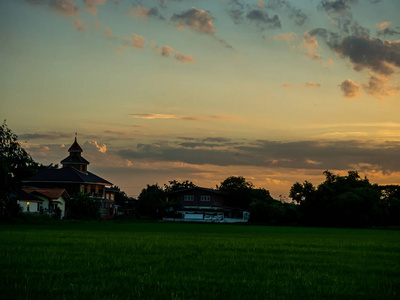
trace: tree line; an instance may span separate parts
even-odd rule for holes
[[[334,174],[326,169],[324,173],[326,180],[317,186],[306,180],[302,183],[298,182],[294,183],[290,189],[289,195],[291,203],[283,202],[273,199],[269,191],[263,188],[256,188],[253,183],[240,176],[230,176],[216,186],[216,190],[223,192],[227,199],[227,206],[250,211],[250,221],[256,223],[286,225],[330,226],[357,227],[400,225],[400,185],[381,186],[376,184],[371,184],[367,178],[361,178],[357,171],[351,170],[344,176]],[[5,219],[19,214],[20,208],[16,203],[12,202],[10,196],[11,192],[21,188],[23,180],[28,179],[42,169],[58,167],[53,165],[45,166],[34,161],[18,142],[17,137],[7,126],[5,121],[0,127],[0,219]],[[195,184],[188,180],[180,181],[172,180],[162,186],[157,184],[147,185],[141,192],[137,199],[130,198],[116,186],[115,202],[126,217],[138,219],[159,219],[166,216],[173,216],[180,205],[179,201],[174,192],[183,189],[194,188]],[[87,194],[73,195],[69,202],[69,218],[98,218],[98,212],[95,205]]]

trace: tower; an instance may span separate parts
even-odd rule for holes
[[[69,166],[70,166],[85,174],[87,174],[87,165],[89,165],[89,163],[86,159],[81,156],[81,154],[83,151],[79,144],[78,145],[76,134],[75,135],[75,140],[68,150],[69,154],[69,156],[61,161],[63,168]]]

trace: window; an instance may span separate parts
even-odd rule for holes
[[[30,202],[27,202],[27,210],[29,213],[30,209]]]
[[[184,201],[194,201],[194,195],[184,195]]]
[[[208,195],[202,195],[201,197],[201,201],[210,201],[210,196]]]

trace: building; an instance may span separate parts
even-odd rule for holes
[[[23,213],[27,213],[46,214],[53,215],[57,213],[57,210],[59,210],[59,217],[62,219],[65,215],[66,200],[70,197],[65,189],[49,188],[24,188],[16,192],[11,195],[17,202],[21,207]]]
[[[26,186],[29,186],[37,188],[48,188],[65,189],[71,197],[81,192],[87,194],[98,202],[101,215],[103,219],[113,219],[115,211],[114,195],[115,191],[111,189],[106,189],[107,187],[111,187],[112,183],[88,171],[87,168],[90,163],[81,155],[83,150],[79,145],[75,136],[75,141],[68,150],[69,156],[61,161],[62,167],[58,169],[49,169],[41,171],[29,180],[24,182]]]
[[[248,222],[250,214],[246,211],[229,206],[229,202],[228,195],[220,191],[201,187],[195,187],[193,188],[180,190],[175,192],[175,195],[180,199],[180,208],[176,211],[178,220],[204,222]]]

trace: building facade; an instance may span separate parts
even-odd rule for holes
[[[75,194],[83,193],[87,194],[98,203],[100,212],[103,219],[112,219],[115,213],[114,192],[112,189],[105,190],[107,187],[111,187],[112,183],[88,171],[87,168],[90,163],[81,155],[83,150],[79,145],[75,136],[75,141],[68,150],[69,156],[61,161],[62,167],[58,169],[52,169],[44,170],[40,172],[27,181],[25,181],[25,185],[37,188],[50,188],[65,189],[72,198]]]

